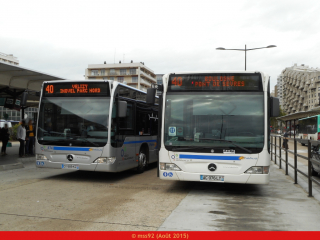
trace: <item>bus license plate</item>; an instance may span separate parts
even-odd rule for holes
[[[62,169],[68,169],[75,170],[79,170],[79,166],[78,165],[74,165],[68,164],[69,165],[62,164]]]
[[[208,175],[200,175],[200,180],[205,181],[213,181],[224,182],[224,176]]]

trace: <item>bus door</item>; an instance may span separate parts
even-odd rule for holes
[[[118,100],[127,102],[127,112],[126,117],[118,117],[117,112],[118,103],[117,100],[114,103],[113,107],[111,128],[112,130],[111,142],[112,146],[116,148],[117,167],[118,171],[127,169],[137,166],[135,152],[136,154],[136,145],[134,133],[134,105],[133,101],[120,99]]]

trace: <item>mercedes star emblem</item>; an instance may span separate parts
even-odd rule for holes
[[[208,168],[210,171],[214,171],[218,168],[217,167],[214,163],[210,163],[208,166]]]
[[[70,161],[74,160],[73,159],[73,156],[71,155],[67,155],[67,159]]]

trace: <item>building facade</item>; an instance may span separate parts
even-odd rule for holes
[[[19,65],[19,61],[15,56],[14,58],[13,54],[5,54],[0,52],[0,62],[3,62],[9,64],[15,65]]]
[[[147,67],[142,62],[138,63],[123,63],[121,61],[117,64],[89,64],[87,69],[85,71],[85,79],[94,80],[108,80],[117,81],[128,85],[141,90],[144,91],[151,87],[151,84],[156,84],[156,76],[154,73],[154,71]]]
[[[26,108],[24,111],[24,116],[22,116],[22,111],[12,110],[5,108],[2,106],[0,106],[1,121],[5,119],[4,116],[6,113],[8,116],[8,120],[11,121],[19,121],[23,119],[27,121],[31,120],[36,121],[36,115],[38,111],[38,108],[32,107]]]
[[[283,89],[284,91],[282,77],[283,77],[282,74],[278,76],[277,79],[277,97],[279,98],[279,102],[282,109],[283,109]]]
[[[320,68],[314,68],[301,64],[301,66],[297,66],[295,63],[294,66],[284,69],[280,75],[282,83],[283,90],[282,91],[282,109],[288,114],[298,112],[307,111],[319,106],[320,84]]]
[[[162,78],[164,74],[156,74],[157,85],[158,84],[160,84],[158,85],[163,84],[163,82]]]

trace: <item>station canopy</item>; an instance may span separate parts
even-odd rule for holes
[[[303,118],[311,117],[312,116],[319,115],[320,113],[320,107],[316,107],[308,111],[299,112],[290,114],[276,118],[278,120],[284,121],[297,120]]]
[[[63,78],[47,74],[37,71],[18,66],[0,62],[0,97],[3,98],[9,97],[18,98],[24,91],[28,92],[27,106],[32,107],[38,107],[39,97],[40,96],[36,96],[36,92],[40,92],[43,81],[64,80]]]

